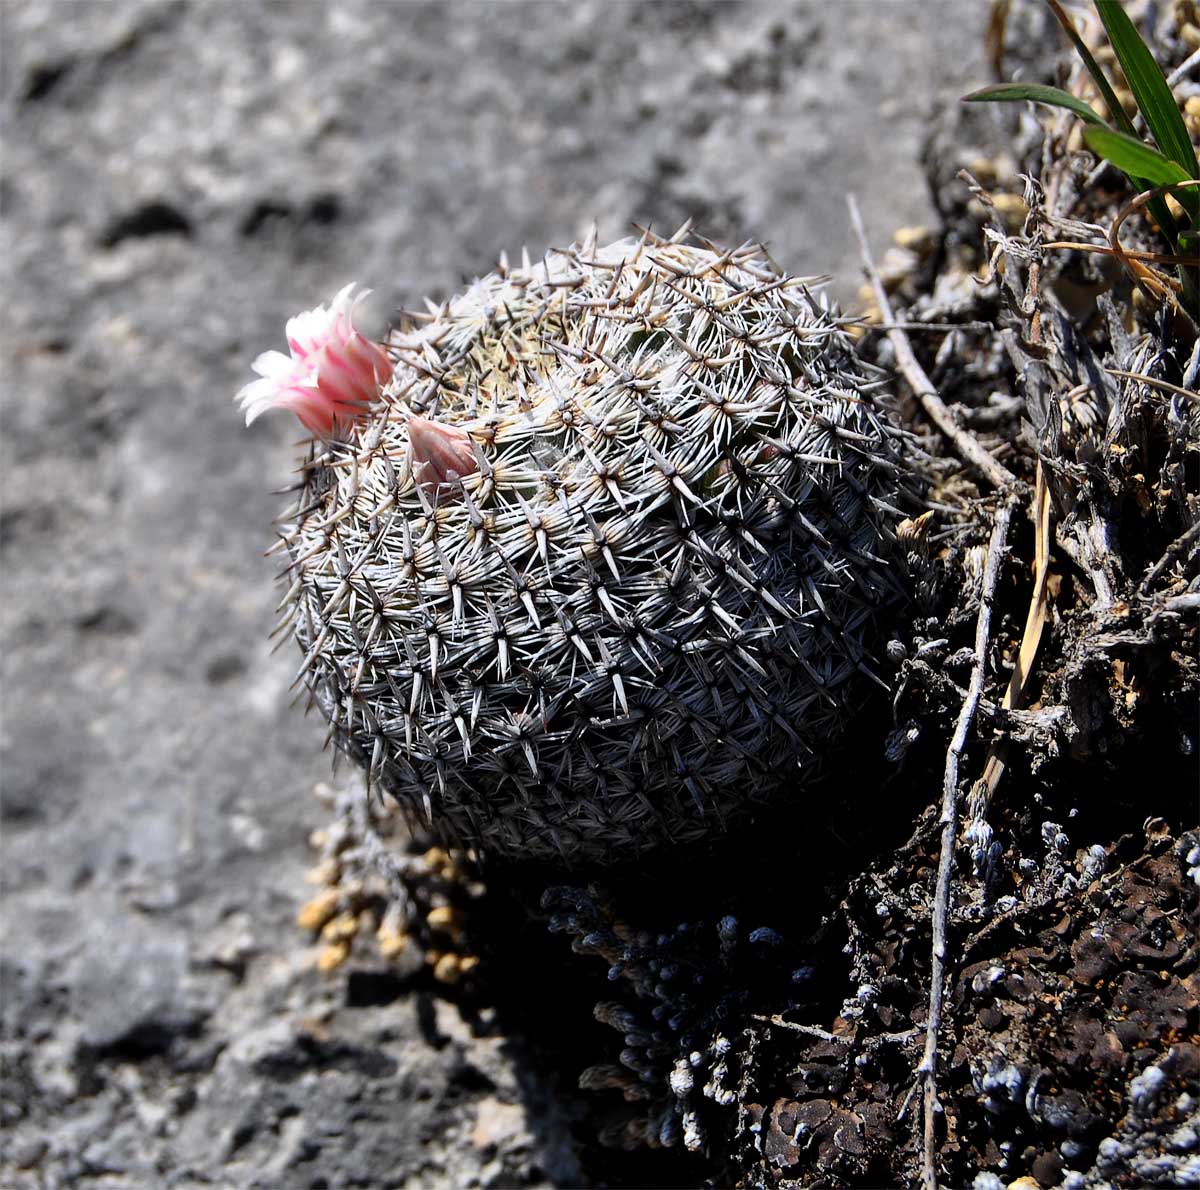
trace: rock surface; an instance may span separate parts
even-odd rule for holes
[[[834,272],[843,297],[858,281],[842,195],[853,188],[876,235],[932,217],[916,158],[929,113],[982,77],[983,4],[673,3],[237,4],[11,0],[0,8],[5,144],[0,250],[5,275],[0,630],[3,634],[3,1184],[15,1186],[395,1186],[580,1184],[568,1123],[511,1043],[463,1025],[454,1006],[414,993],[362,1004],[342,976],[322,977],[292,919],[305,896],[306,837],[322,816],[308,791],[329,771],[318,726],[288,704],[296,657],[269,653],[273,567],[261,557],[298,437],[294,422],[267,418],[246,434],[231,400],[258,351],[281,346],[283,320],[356,279],[377,289],[379,312],[446,294],[506,251],[569,242],[596,220],[613,237],[637,220],[668,230],[689,216],[714,239],[763,238],[791,272]]]

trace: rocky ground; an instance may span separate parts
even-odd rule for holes
[[[595,221],[614,239],[636,221],[667,230],[689,216],[716,239],[763,238],[791,272],[833,272],[838,294],[853,294],[859,275],[841,195],[855,189],[880,247],[894,227],[932,218],[917,156],[932,113],[982,77],[985,4],[927,0],[887,3],[406,3],[266,4],[7,0],[0,8],[5,155],[0,190],[4,384],[0,605],[3,640],[3,1073],[0,1183],[16,1187],[583,1185],[634,1177],[583,1152],[571,1085],[579,1069],[554,1070],[485,1006],[467,1008],[420,980],[399,983],[350,966],[325,976],[294,917],[307,896],[308,836],[327,816],[310,792],[329,773],[319,724],[288,704],[296,657],[269,653],[273,567],[261,557],[294,454],[295,426],[280,417],[244,430],[231,400],[259,350],[282,346],[283,320],[356,279],[377,289],[380,311],[452,292],[461,278],[487,269],[499,251],[569,242]]]

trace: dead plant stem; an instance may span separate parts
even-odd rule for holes
[[[918,361],[904,330],[893,325],[887,332],[895,354],[898,368],[928,417],[955,447],[960,457],[998,489],[1004,491],[1016,486],[1016,478],[989,454],[972,434],[958,425],[949,409],[942,400]],[[884,323],[895,323],[893,312],[880,276],[871,257],[866,233],[855,197],[851,193],[847,199],[851,222],[859,243],[862,261]]]
[[[942,831],[932,927],[933,934],[929,1002],[924,1054],[917,1073],[924,1086],[923,1184],[926,1190],[937,1190],[936,1149],[936,1115],[940,1110],[936,1086],[938,1034],[942,1016],[947,953],[946,935],[958,818],[960,761],[983,692],[994,598],[1016,499],[1010,495],[996,512],[987,551],[976,630],[974,660],[970,680],[946,758],[941,817]]]

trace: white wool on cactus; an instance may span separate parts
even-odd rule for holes
[[[457,298],[408,318],[386,343],[395,371],[368,408],[311,444],[295,507],[282,519],[280,547],[288,554],[283,625],[304,652],[300,674],[330,725],[333,742],[367,769],[370,781],[452,840],[513,858],[617,864],[651,848],[708,839],[765,802],[798,798],[854,721],[877,641],[879,612],[902,594],[892,528],[902,443],[840,325],[809,279],[784,276],[756,245],[729,250],[648,235],[599,248],[593,241],[512,268],[505,262]],[[304,323],[292,352],[323,340]]]

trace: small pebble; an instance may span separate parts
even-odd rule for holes
[[[26,1137],[12,1143],[8,1150],[8,1157],[15,1169],[28,1169],[38,1164],[47,1152],[48,1146],[47,1141],[40,1137]]]
[[[1167,1148],[1174,1153],[1189,1153],[1195,1151],[1200,1145],[1200,1133],[1195,1124],[1187,1123],[1176,1129],[1167,1140]]]
[[[684,1096],[692,1090],[694,1085],[694,1078],[687,1059],[678,1059],[669,1077],[669,1084],[673,1093],[679,1096]]]
[[[1166,1075],[1158,1066],[1150,1065],[1132,1080],[1129,1086],[1131,1104],[1136,1112],[1142,1115],[1147,1115],[1152,1111],[1156,1100],[1166,1082]]]

